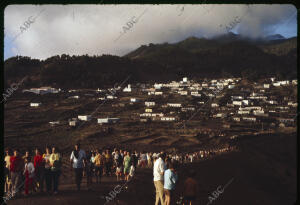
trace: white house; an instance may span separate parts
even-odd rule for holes
[[[181,108],[181,111],[185,112],[188,111],[194,111],[196,109],[193,107],[188,107],[184,108]]]
[[[242,100],[245,99],[241,96],[232,96],[230,97],[234,100]]]
[[[175,121],[176,120],[175,117],[161,117],[161,121]]]
[[[249,105],[249,100],[242,100],[243,104],[245,105]]]
[[[145,111],[147,113],[152,113],[152,109],[148,108],[146,108]]]
[[[238,114],[242,114],[240,115],[246,114],[250,114],[250,111],[244,110],[238,110]]]
[[[77,118],[73,118],[69,120],[69,126],[73,126],[73,127],[77,126],[78,122],[79,123]]]
[[[140,117],[151,117],[153,115],[150,113],[144,113],[140,114]]]
[[[233,101],[232,104],[235,105],[241,106],[242,105],[242,101]]]
[[[217,113],[216,116],[216,118],[223,118],[227,116],[227,114],[225,113]]]
[[[154,86],[155,89],[161,89],[162,85],[163,84],[159,84],[155,83]]]
[[[218,107],[220,106],[216,103],[212,103],[211,106],[212,107]]]
[[[116,99],[117,97],[112,95],[108,95],[107,94],[106,99]]]
[[[240,117],[233,117],[233,120],[239,122],[240,122]]]
[[[84,121],[90,121],[91,119],[91,115],[78,115],[78,119]]]
[[[254,117],[243,117],[243,120],[252,122],[256,122],[256,118]]]
[[[130,102],[139,102],[140,100],[136,98],[132,98],[131,97]]]
[[[148,103],[146,100],[145,105],[148,107],[155,106],[155,102],[148,101]]]
[[[30,106],[33,107],[37,107],[41,106],[41,103],[30,103]]]
[[[281,83],[279,82],[275,82],[274,81],[273,86],[277,87],[281,86]]]
[[[116,123],[120,121],[120,118],[98,118],[97,121],[99,124],[109,124]]]
[[[273,100],[266,101],[270,104],[279,104],[277,102]]]
[[[67,98],[71,99],[79,99],[81,97],[77,96],[71,96]]]
[[[59,89],[48,87],[42,87],[40,88],[32,88],[28,90],[23,90],[23,92],[31,92],[36,94],[40,94],[42,95],[48,93],[58,93],[62,90],[59,88]]]
[[[166,104],[170,107],[181,107],[182,106],[181,103],[168,103]]]
[[[266,88],[270,88],[270,84],[264,84],[263,87]]]
[[[52,121],[48,123],[51,125],[52,126],[60,124],[60,121]]]
[[[188,93],[188,91],[178,91],[178,94],[183,95],[187,95]]]
[[[264,110],[253,110],[253,114],[258,116],[263,115],[264,115],[265,111],[264,113]]]
[[[151,116],[154,117],[163,117],[165,115],[162,113],[152,113]]]
[[[132,92],[131,85],[129,83],[128,86],[123,89],[123,92]]]

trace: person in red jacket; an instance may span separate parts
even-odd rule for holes
[[[13,155],[10,159],[10,170],[12,185],[12,196],[14,196],[18,193],[21,183],[22,172],[24,167],[24,162],[22,158],[21,158],[19,153],[20,153],[18,149],[15,149],[14,152],[14,157]]]
[[[34,163],[35,174],[36,178],[37,188],[39,188],[40,192],[43,192],[44,176],[45,171],[44,168],[44,162],[43,157],[41,153],[40,149],[36,148],[35,150]]]

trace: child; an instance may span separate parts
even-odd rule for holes
[[[29,189],[31,189],[33,192],[33,184],[34,172],[35,170],[34,165],[31,161],[31,157],[26,157],[25,160],[25,167],[24,171],[25,179],[25,194],[27,197],[29,193]]]
[[[132,179],[135,173],[135,169],[134,164],[132,161],[129,173],[130,178]]]
[[[198,186],[197,181],[193,178],[196,176],[196,172],[194,170],[190,170],[188,177],[185,181],[184,184],[184,205],[194,205],[196,200],[196,195],[198,192]]]
[[[121,172],[122,169],[121,168],[121,163],[120,162],[116,162],[116,171],[117,181],[120,181],[121,179],[122,170]]]

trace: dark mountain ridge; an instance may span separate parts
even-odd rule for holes
[[[95,56],[70,56],[64,54],[60,56],[53,56],[44,60],[32,59],[28,57],[17,56],[5,60],[4,72],[5,86],[6,87],[27,77],[24,83],[24,87],[41,86],[52,86],[66,88],[94,88],[117,84],[121,84],[129,75],[130,77],[129,83],[164,81],[177,80],[184,76],[191,77],[195,79],[207,77],[216,77],[241,76],[246,78],[253,79],[275,76],[280,78],[291,79],[297,77],[297,37],[287,39],[271,40],[262,39],[250,40],[233,33],[228,34],[217,36],[211,39],[191,37],[179,42],[172,44],[167,43],[143,45],[122,57],[109,55]]]

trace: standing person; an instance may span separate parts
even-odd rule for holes
[[[134,176],[135,172],[135,168],[133,162],[131,162],[130,172],[129,173],[130,178],[131,180]]]
[[[56,194],[58,193],[59,177],[61,173],[61,156],[56,147],[54,145],[52,148],[52,154],[50,155],[50,159],[51,173],[53,185],[53,193]]]
[[[101,151],[99,148],[96,152],[95,161],[95,171],[96,179],[96,183],[100,183],[101,182],[101,178],[103,173],[104,162],[104,158],[102,154],[101,155]]]
[[[43,192],[44,176],[44,162],[42,154],[41,156],[41,151],[37,148],[35,149],[34,164],[35,176],[36,178],[37,186],[40,190],[40,192]]]
[[[132,153],[131,158],[132,161],[135,168],[137,168],[138,160],[138,155],[136,151],[134,152],[136,153]]]
[[[80,145],[78,142],[75,146],[75,149],[72,151],[70,159],[71,163],[72,168],[73,167],[75,174],[75,182],[77,186],[77,190],[80,191],[80,187],[83,175],[83,168],[85,167],[86,159],[86,152],[85,154],[84,150],[80,149]]]
[[[153,173],[154,179],[153,177],[154,184],[156,191],[156,196],[155,205],[158,205],[160,201],[160,204],[163,205],[164,203],[164,182],[163,184],[164,176],[165,167],[164,162],[165,154],[163,153],[159,155],[158,159],[155,160],[153,168]]]
[[[125,156],[123,161],[124,167],[124,180],[127,181],[129,180],[129,174],[131,162],[133,163],[131,156],[130,158],[130,153],[129,150],[126,154],[126,156]]]
[[[92,157],[92,153],[90,152],[89,151],[86,155],[85,169],[87,180],[87,186],[88,190],[91,190],[92,180],[92,168],[93,170],[91,158]]]
[[[43,153],[44,167],[44,177],[46,185],[46,190],[49,195],[51,191],[51,173],[50,156],[51,155],[50,148],[48,147],[46,147],[46,151],[44,155]]]
[[[35,174],[35,170],[34,165],[31,161],[31,157],[27,157],[26,159],[25,157],[25,166],[24,173],[23,173],[25,176],[25,195],[28,196],[29,192],[30,189],[32,193],[34,189],[33,185],[33,181]]]
[[[15,149],[14,152],[14,156],[10,157],[10,170],[12,185],[12,196],[15,196],[18,192],[20,187],[20,183],[22,178],[22,171],[24,166],[24,162],[20,155],[20,153],[18,149]]]
[[[165,201],[165,205],[171,205],[169,204],[173,203],[173,193],[175,188],[176,182],[178,177],[176,173],[176,169],[175,164],[171,163],[168,164],[169,168],[165,171],[164,176],[164,185]]]
[[[10,167],[10,161],[11,155],[11,151],[8,147],[8,149],[6,149],[5,154],[5,159],[4,157],[5,165],[5,192],[8,194],[12,193],[11,192],[11,184]]]
[[[112,157],[108,149],[107,148],[105,155],[105,162],[106,174],[107,176],[111,176],[112,161]]]
[[[196,197],[197,199],[198,188],[198,184],[196,180],[195,181],[196,172],[194,170],[190,170],[188,177],[185,181],[184,184],[184,189],[183,193],[184,197],[184,204],[182,205],[195,205]]]

